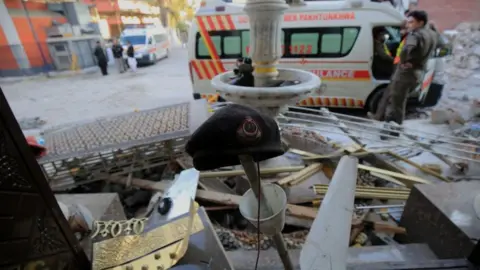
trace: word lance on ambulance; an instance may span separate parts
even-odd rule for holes
[[[290,45],[288,49],[289,53],[292,54],[304,54],[306,55],[315,54],[318,52],[314,51],[313,50],[313,46],[309,44],[310,45],[299,44],[301,45]],[[248,44],[245,48],[247,54],[251,53],[250,52],[250,47]],[[283,45],[281,45],[282,53],[283,56],[285,53],[285,46]]]
[[[338,20],[355,20],[355,12],[330,12],[328,13],[307,13],[289,14],[285,14],[283,19],[285,22],[306,21],[315,21]],[[247,16],[238,16],[238,23],[242,24],[244,23],[248,23],[249,20]]]

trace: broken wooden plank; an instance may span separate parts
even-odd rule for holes
[[[439,179],[446,182],[451,182],[449,179],[443,176],[439,173],[434,171],[429,168],[422,166],[419,164],[390,151],[389,150],[386,154],[391,156],[404,162],[418,169]]]
[[[277,184],[284,186],[285,185],[290,186],[298,184],[307,179],[322,169],[322,164],[318,163],[314,163],[316,164],[312,164],[305,168],[300,171],[296,172],[293,173],[288,176],[277,181]]]
[[[401,173],[399,173],[395,171],[386,170],[373,167],[360,164],[359,163],[358,168],[361,169],[366,170],[370,172],[374,172],[380,174],[392,177],[396,180],[402,183],[408,187],[412,187],[414,183],[415,184],[431,184],[431,182],[427,180],[414,176],[409,175],[405,172]],[[310,157],[317,156],[317,155],[303,151],[302,152],[302,153],[307,155]],[[369,153],[368,150],[362,149],[358,152],[356,153]],[[398,156],[395,153],[395,157]],[[354,152],[350,155],[355,154]],[[385,153],[389,154],[388,152]],[[403,161],[403,156],[402,159]]]
[[[433,184],[429,181],[418,177],[406,174],[399,173],[387,170],[377,168],[360,164],[359,163],[358,168],[364,170],[371,172],[375,172],[381,174],[391,176],[405,184],[405,186],[409,188],[413,187],[414,184]]]
[[[197,190],[196,197],[204,200],[221,204],[233,206],[238,206],[241,200],[242,196],[227,194],[211,191]],[[309,207],[287,204],[286,211],[286,215],[295,218],[310,220],[315,219],[318,209],[313,208]],[[152,190],[160,192],[164,192],[170,185],[170,183],[155,182],[153,181],[135,178],[131,178],[132,185],[143,189]],[[124,178],[113,178],[109,180],[112,182],[125,185],[127,180]],[[391,231],[395,229],[391,226],[387,227],[381,225],[382,226],[377,227],[377,222],[375,222],[375,228],[381,229],[385,228]],[[357,224],[359,223],[355,218],[352,222],[352,224]],[[402,228],[398,227],[400,231]]]
[[[382,174],[375,172],[371,172],[369,173],[373,176],[381,179],[395,184],[401,186],[405,186],[405,184],[403,182],[399,181],[392,177],[387,175]]]
[[[344,150],[347,150],[342,148],[340,150],[330,154],[324,155],[307,156],[302,158],[303,160],[310,161],[317,161],[336,159],[340,159],[342,156],[347,155]],[[384,154],[388,152],[387,150],[367,151],[356,150],[359,152],[353,152],[349,154],[348,155],[358,157],[360,158],[375,154]]]
[[[230,171],[220,171],[204,172],[200,172],[200,178],[207,178],[226,177],[241,176],[245,175],[245,171],[243,170],[232,170]],[[289,173],[299,171],[305,168],[305,166],[292,166],[288,167],[268,168],[264,168],[260,170],[260,174],[263,175],[276,174],[285,173]]]
[[[242,196],[211,191],[201,190],[197,190],[196,197],[200,199],[224,205],[238,206],[241,200]],[[300,218],[310,219],[314,219],[316,215],[316,210],[309,207],[300,206],[296,205],[288,204],[286,211],[289,215]],[[143,189],[152,190],[156,191],[163,192],[168,188],[170,184],[135,178],[132,178],[132,185]],[[123,178],[113,178],[109,180],[114,183],[125,184],[126,180]]]

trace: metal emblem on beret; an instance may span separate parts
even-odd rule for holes
[[[257,123],[251,118],[247,117],[242,123],[237,130],[237,137],[241,142],[250,144],[255,142],[259,140],[261,138],[262,134],[261,130]]]

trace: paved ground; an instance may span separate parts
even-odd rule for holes
[[[42,78],[13,82],[2,82],[2,88],[12,109],[18,119],[33,117],[39,117],[47,121],[45,128],[62,124],[93,119],[100,117],[130,112],[135,110],[147,109],[184,101],[192,98],[191,84],[188,71],[187,58],[187,51],[183,49],[174,49],[171,53],[169,58],[160,61],[152,66],[142,67],[135,73],[120,74],[116,71],[114,66],[109,67],[110,75],[104,77],[99,73],[60,78]]]

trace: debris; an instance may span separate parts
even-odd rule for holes
[[[407,200],[410,193],[410,189],[400,188],[388,188],[372,187],[368,187],[356,186],[355,196],[356,198],[369,199],[382,199]],[[326,194],[329,187],[328,185],[314,185],[313,188],[314,192],[318,195],[324,196]],[[317,200],[312,203],[315,205],[319,205],[319,201]]]
[[[44,126],[47,122],[39,117],[36,117],[32,118],[23,118],[18,120],[20,127],[23,130],[35,129],[39,129]]]
[[[210,178],[225,177],[240,176],[244,176],[245,172],[242,170],[231,170],[229,171],[223,171],[201,172],[200,174],[200,178]],[[304,166],[291,166],[291,167],[269,168],[265,168],[260,170],[260,175],[267,175],[283,173],[288,172],[295,172],[304,169]]]
[[[227,194],[213,191],[197,190],[197,199],[200,199],[224,205],[238,206],[241,199],[241,196],[231,194]],[[310,219],[314,219],[316,215],[316,210],[310,207],[287,204],[286,214],[296,217]],[[142,189],[157,191],[163,192],[168,187],[168,183],[150,181],[148,180],[133,178],[132,181],[132,185]],[[127,179],[122,178],[113,178],[109,180],[114,183],[125,184]]]
[[[426,163],[422,165],[422,167],[423,169],[428,170],[434,172],[439,175],[443,174],[442,173],[442,167],[438,164]]]
[[[368,237],[365,233],[361,232],[360,232],[354,240],[354,244],[353,247],[362,247],[368,241]]]
[[[480,100],[476,99],[472,101],[470,108],[470,117],[472,118],[476,118],[480,117]]]
[[[431,184],[431,182],[415,176],[404,174],[399,173],[381,169],[364,165],[360,164],[359,163],[358,168],[358,169],[365,170],[378,173],[389,176],[394,177],[400,181],[405,184],[406,187],[412,187],[414,183],[415,184]]]
[[[291,186],[296,185],[307,179],[322,169],[322,164],[318,163],[317,163],[310,165],[302,170],[291,174],[288,176],[280,180],[276,183],[282,186]]]

